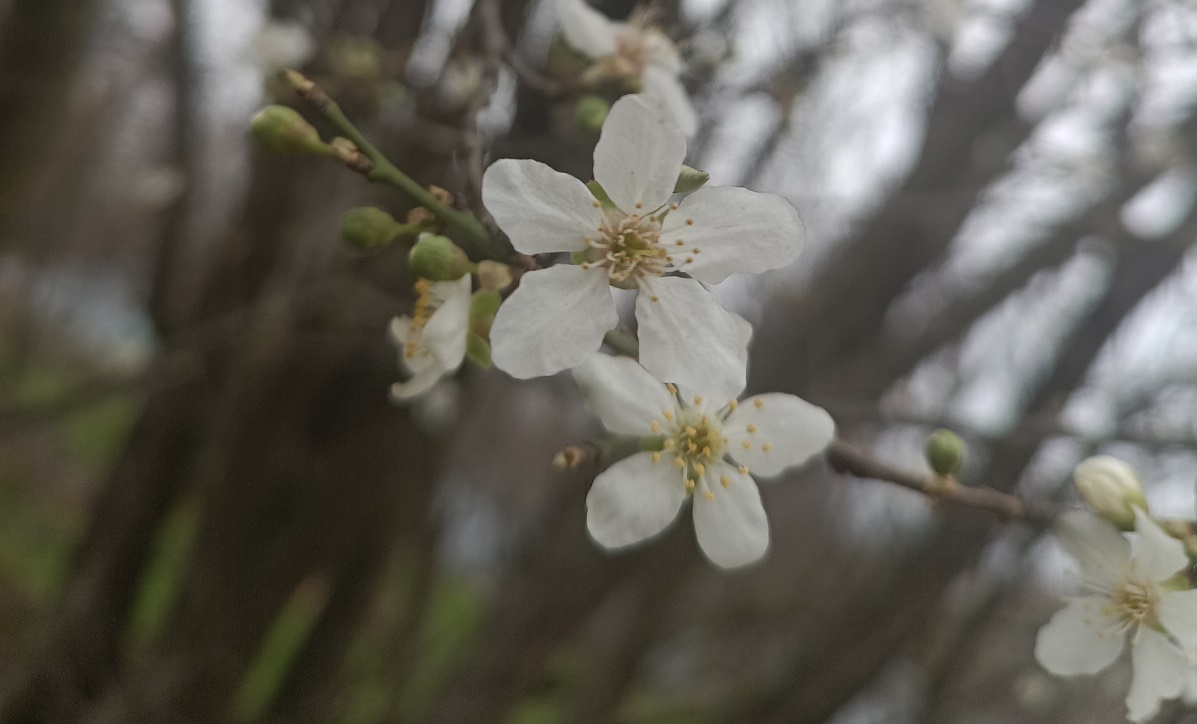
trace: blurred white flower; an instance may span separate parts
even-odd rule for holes
[[[484,203],[518,251],[527,254],[573,251],[578,265],[562,264],[524,274],[519,287],[499,309],[491,334],[494,364],[519,379],[547,375],[579,365],[600,347],[604,334],[619,321],[609,286],[640,290],[636,303],[642,364],[659,379],[727,398],[743,389],[746,379],[746,346],[750,333],[739,318],[725,310],[701,282],[718,283],[734,272],[758,273],[793,261],[802,247],[803,227],[793,207],[781,197],[730,187],[703,187],[678,204],[668,204],[685,157],[685,140],[671,116],[658,103],[631,94],[614,103],[594,152],[594,176],[615,206],[605,208],[582,182],[536,161],[503,159],[486,169],[482,191]],[[665,275],[676,271],[687,272],[689,277]]]
[[[1132,467],[1123,461],[1108,455],[1100,455],[1087,458],[1078,464],[1074,472],[1074,480],[1078,493],[1091,510],[1124,530],[1131,530],[1136,522],[1135,508],[1149,509],[1137,475]]]
[[[663,437],[662,450],[640,452],[614,464],[596,478],[587,498],[587,526],[594,540],[608,549],[636,544],[662,531],[674,520],[687,497],[693,497],[693,519],[697,540],[705,555],[715,564],[728,569],[757,561],[768,548],[769,526],[752,473],[769,477],[802,463],[825,448],[834,436],[834,422],[825,411],[789,394],[762,394],[742,403],[724,398],[710,400],[659,382],[631,358],[595,354],[573,373],[589,404],[608,430],[617,434]]]
[[[1034,655],[1047,671],[1059,675],[1093,674],[1107,667],[1118,658],[1128,637],[1132,643],[1133,678],[1126,702],[1130,721],[1143,722],[1154,716],[1163,700],[1179,697],[1185,688],[1192,656],[1197,652],[1197,591],[1187,590],[1188,580],[1180,575],[1190,565],[1181,542],[1167,535],[1147,514],[1137,508],[1134,547],[1110,523],[1085,511],[1070,512],[1061,517],[1056,530],[1060,543],[1077,561],[1083,584],[1092,593],[1071,599],[1039,632]]]
[[[416,283],[417,297],[412,317],[404,316],[394,318],[391,323],[390,332],[392,339],[401,350],[400,363],[412,374],[408,381],[392,385],[391,394],[394,399],[404,400],[426,393],[444,376],[457,370],[463,362],[466,350],[471,294],[471,277],[467,274],[455,281],[433,282],[422,279]]]
[[[603,77],[638,79],[644,93],[660,98],[670,108],[685,136],[691,136],[697,131],[697,116],[687,93],[679,79],[682,63],[676,46],[665,34],[651,24],[649,13],[637,12],[626,22],[615,22],[596,10],[584,0],[559,0],[558,4],[563,34],[568,44],[581,53],[597,61],[593,72]]]
[[[316,45],[311,33],[303,23],[292,20],[272,20],[265,23],[259,31],[254,46],[255,59],[263,74],[268,75],[285,68],[298,68],[306,64],[315,53]]]

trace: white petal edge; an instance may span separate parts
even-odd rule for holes
[[[729,441],[729,454],[738,462],[748,467],[754,475],[773,477],[789,467],[800,465],[826,448],[835,435],[835,422],[826,411],[793,395],[778,393],[769,393],[744,399],[729,416],[723,428]],[[754,432],[748,432],[748,425],[753,425]]]
[[[604,333],[615,327],[618,319],[605,271],[601,269],[583,270],[579,265],[557,265],[546,269],[525,273],[517,290],[500,306],[490,333],[493,363],[513,377],[524,379],[551,374],[580,365],[601,347]]]
[[[1184,551],[1183,543],[1165,533],[1151,517],[1139,508],[1135,507],[1136,532],[1134,542],[1134,556],[1136,569],[1154,581],[1164,581],[1189,565],[1189,560]]]
[[[594,152],[594,177],[617,207],[628,215],[637,213],[646,214],[663,205],[672,194],[686,153],[685,137],[672,113],[661,100],[640,94],[624,96],[615,102],[601,130]]]
[[[587,528],[592,538],[605,548],[620,548],[638,543],[659,534],[676,518],[686,496],[682,475],[667,458],[653,463],[651,452],[641,452],[618,462],[596,477],[587,497]]]
[[[1054,527],[1057,542],[1075,560],[1084,578],[1091,579],[1108,587],[1112,587],[1123,581],[1129,571],[1131,563],[1131,546],[1125,536],[1106,520],[1090,512],[1078,510],[1066,512],[1059,516]]]
[[[1132,650],[1133,677],[1126,701],[1129,719],[1133,722],[1146,722],[1158,713],[1161,701],[1178,697],[1183,691],[1186,679],[1188,663],[1182,651],[1164,635],[1146,626],[1140,626]]]
[[[641,364],[657,378],[699,393],[713,400],[734,400],[746,385],[747,363],[745,326],[742,318],[723,309],[717,298],[696,280],[679,277],[661,277],[643,281],[636,302]]]
[[[1101,633],[1118,625],[1117,618],[1106,615],[1101,609],[1110,602],[1104,596],[1086,596],[1070,599],[1065,608],[1057,612],[1038,632],[1035,649],[1035,656],[1040,665],[1052,674],[1067,676],[1096,673],[1110,665],[1120,654],[1125,644],[1125,637]]]
[[[1184,591],[1165,591],[1160,596],[1158,613],[1161,625],[1181,642],[1189,656],[1197,658],[1197,590],[1186,590]]]
[[[660,98],[673,114],[682,133],[688,138],[693,137],[698,129],[698,117],[689,95],[677,76],[676,72],[665,67],[650,64],[642,74],[643,91],[647,95]]]
[[[391,398],[396,401],[405,401],[423,394],[431,389],[444,376],[445,372],[431,357],[427,357],[422,364],[409,364],[413,374],[407,381],[392,384],[390,391]]]
[[[693,514],[696,537],[703,552],[712,563],[723,568],[735,568],[755,562],[767,552],[769,540],[769,527],[756,484],[751,477],[726,464],[712,464],[707,472],[706,483],[713,494],[713,499],[708,499],[702,491],[696,491],[693,497]],[[720,481],[721,476],[726,476],[731,485],[724,487]]]
[[[664,384],[652,376],[634,358],[595,354],[583,364],[573,370],[573,376],[581,389],[589,407],[600,419],[608,430],[617,434],[640,435],[652,434],[652,420],[663,420],[662,411],[676,409],[676,400],[667,390]]]
[[[583,182],[572,176],[554,170],[545,164],[532,160],[502,159],[489,166],[483,176],[482,193],[483,203],[518,251],[528,254],[583,250],[586,246],[585,236],[596,235],[605,218],[595,199]]]
[[[782,197],[737,187],[704,187],[687,196],[664,220],[660,243],[671,249],[680,239],[686,249],[701,249],[684,268],[689,275],[708,283],[719,283],[735,272],[758,273],[785,266],[796,259],[804,245],[805,229],[794,207]]]
[[[457,280],[433,283],[431,291],[434,296],[443,300],[440,305],[427,321],[422,334],[422,343],[446,371],[456,370],[461,364],[465,355],[469,321],[469,314],[471,299],[471,276],[467,274]]]
[[[591,58],[599,58],[615,54],[617,47],[617,32],[619,25],[583,0],[558,0],[558,9],[562,32],[568,44],[576,50]]]

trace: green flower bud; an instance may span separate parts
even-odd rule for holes
[[[388,245],[407,228],[394,219],[390,214],[376,207],[359,207],[348,210],[342,217],[341,228],[342,237],[352,246],[365,250],[376,250]]]
[[[316,129],[292,108],[279,105],[270,105],[263,109],[252,119],[250,127],[252,135],[267,149],[276,153],[294,155],[329,153],[329,146],[322,141]]]
[[[472,272],[474,268],[467,255],[447,237],[428,234],[419,239],[409,252],[409,262],[413,273],[420,277],[433,281],[449,281],[458,279],[464,275]]]
[[[1079,463],[1074,472],[1074,480],[1077,492],[1091,510],[1124,530],[1133,530],[1135,523],[1134,506],[1148,513],[1148,506],[1139,480],[1133,468],[1123,461],[1108,455],[1101,455],[1088,458]]]
[[[937,475],[946,477],[955,475],[960,468],[964,458],[965,448],[963,440],[956,434],[950,430],[940,429],[931,434],[928,438],[925,445],[925,455],[929,465]]]
[[[598,134],[610,111],[610,105],[604,98],[593,95],[588,95],[579,99],[575,107],[575,117],[580,128],[587,133]]]
[[[702,187],[710,178],[709,173],[693,168],[687,165],[683,165],[674,188],[674,193],[687,193],[695,191]]]

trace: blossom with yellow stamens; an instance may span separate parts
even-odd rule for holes
[[[686,396],[656,380],[633,359],[596,354],[573,373],[590,407],[613,434],[648,436],[657,434],[662,448],[674,451],[673,465],[661,464],[658,452],[641,452],[616,463],[597,477],[587,499],[587,523],[591,536],[604,547],[618,548],[638,543],[661,532],[675,518],[688,497],[693,499],[693,520],[698,541],[706,556],[716,565],[729,568],[752,563],[766,552],[769,537],[768,524],[752,474],[769,477],[802,463],[825,448],[834,435],[834,423],[825,411],[791,395],[774,393],[754,397],[752,406],[713,402],[715,395]],[[760,445],[744,445],[755,439]]]
[[[401,349],[400,362],[412,375],[407,381],[391,385],[392,398],[403,400],[420,395],[432,388],[440,378],[460,368],[465,356],[468,332],[471,291],[471,277],[467,274],[455,281],[433,282],[422,279],[416,282],[416,298],[412,316],[395,317],[389,328],[392,341]]]
[[[756,273],[783,266],[798,256],[804,229],[793,207],[781,197],[728,187],[704,187],[685,197],[673,210],[668,204],[685,155],[685,140],[672,117],[649,98],[631,94],[614,103],[594,152],[594,176],[615,206],[603,206],[580,180],[532,160],[501,159],[485,171],[482,192],[484,203],[517,250],[528,255],[572,251],[576,264],[559,264],[524,274],[517,290],[502,304],[490,333],[495,365],[517,378],[548,375],[580,365],[602,345],[603,335],[618,323],[611,287],[638,290],[636,309],[641,363],[659,378],[726,399],[745,387],[749,326],[737,316],[725,310],[702,283],[717,283],[736,272]],[[690,250],[674,253],[677,240]]]
[[[1057,675],[1094,674],[1116,661],[1129,638],[1131,642],[1133,676],[1126,701],[1130,721],[1145,722],[1158,712],[1161,701],[1182,695],[1191,661],[1197,651],[1197,591],[1189,589],[1188,579],[1181,574],[1190,567],[1182,542],[1169,536],[1141,509],[1136,506],[1134,546],[1108,521],[1082,510],[1064,514],[1056,525],[1057,540],[1076,559],[1087,595],[1075,597],[1039,631],[1034,655],[1044,668]]]

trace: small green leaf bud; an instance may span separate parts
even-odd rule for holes
[[[358,207],[349,210],[342,216],[341,229],[342,236],[350,245],[365,250],[375,250],[386,246],[407,229],[385,211],[375,207]]]
[[[691,167],[687,165],[683,165],[674,188],[674,193],[689,193],[697,190],[707,183],[710,178],[709,173]]]
[[[409,252],[409,262],[412,272],[418,276],[433,281],[449,281],[458,279],[464,275],[472,272],[474,267],[463,250],[458,247],[446,236],[428,234],[419,239]]]
[[[315,128],[310,124],[295,110],[286,106],[269,105],[252,118],[250,128],[252,134],[259,143],[272,152],[291,155],[318,154],[329,154],[330,148],[320,138]]]
[[[963,461],[965,450],[964,442],[956,433],[945,429],[940,429],[931,434],[928,438],[925,445],[925,454],[927,461],[931,468],[937,475],[945,477],[954,476],[959,470]]]
[[[483,260],[478,263],[475,272],[478,277],[481,290],[492,292],[501,292],[512,284],[513,278],[510,266],[501,262],[490,260]]]
[[[580,128],[587,133],[598,134],[610,111],[610,105],[604,98],[593,95],[588,95],[579,99],[575,107],[575,117]]]
[[[1124,462],[1107,454],[1087,458],[1078,464],[1074,472],[1074,480],[1077,492],[1091,510],[1124,530],[1133,530],[1135,523],[1134,507],[1138,507],[1148,513],[1148,506],[1139,480],[1133,468]]]

